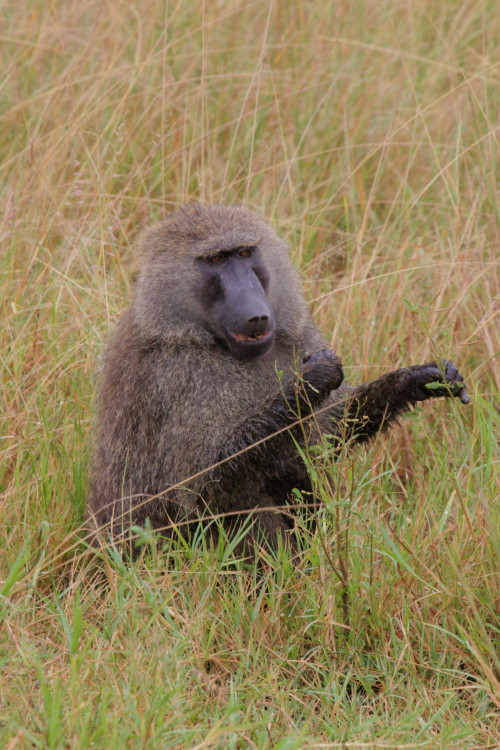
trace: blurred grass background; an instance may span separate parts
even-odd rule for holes
[[[421,2],[238,0],[231,2],[4,0],[0,5],[0,285],[0,380],[2,409],[0,417],[0,745],[7,748],[153,747],[157,748],[498,747],[500,743],[499,574],[499,257],[500,14],[494,0]],[[77,540],[83,514],[96,364],[104,338],[130,296],[134,238],[142,227],[191,199],[247,203],[267,216],[289,242],[315,317],[342,358],[349,381],[360,382],[400,366],[446,355],[462,369],[472,398],[468,409],[454,402],[436,402],[407,416],[392,434],[330,468],[328,455],[315,458],[318,486],[326,501],[318,535],[307,543],[301,564],[295,569],[284,554],[259,573],[238,563],[227,548],[207,549],[202,538],[190,548],[149,555],[137,565],[124,564],[115,552],[99,564]],[[334,491],[324,477],[333,471]]]

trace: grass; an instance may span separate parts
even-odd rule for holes
[[[1,233],[0,428],[0,746],[7,748],[149,747],[154,748],[496,748],[500,745],[499,573],[500,415],[498,142],[500,107],[500,20],[495,2],[322,3],[261,0],[227,3],[7,0],[1,5],[0,182]],[[326,449],[312,455],[318,492],[324,501],[317,536],[305,538],[301,563],[294,567],[283,551],[261,569],[245,566],[231,555],[231,541],[212,549],[200,534],[190,549],[175,544],[161,555],[149,550],[137,564],[125,564],[114,549],[97,559],[80,542],[97,359],[108,330],[129,299],[136,232],[180,203],[192,199],[242,201],[266,214],[289,242],[316,319],[342,358],[349,381],[362,381],[399,366],[447,355],[460,366],[472,397],[470,407],[442,400],[410,414],[391,435],[333,465]]]

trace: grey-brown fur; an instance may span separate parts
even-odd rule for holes
[[[205,515],[265,508],[280,508],[288,503],[293,486],[307,491],[311,485],[293,439],[302,440],[302,427],[294,427],[245,452],[246,447],[295,422],[298,408],[302,417],[329,404],[337,404],[317,418],[323,430],[335,434],[342,423],[348,437],[362,441],[386,426],[413,403],[433,396],[458,395],[467,400],[461,376],[451,363],[444,363],[446,387],[427,391],[425,384],[442,379],[443,369],[434,363],[398,370],[353,390],[344,385],[341,364],[310,317],[286,246],[258,215],[240,206],[203,206],[191,204],[153,227],[142,236],[143,265],[135,287],[134,300],[115,328],[102,358],[88,513],[95,523],[119,539],[133,524],[144,525],[147,516],[157,530]],[[207,323],[196,263],[217,250],[227,251],[244,246],[257,246],[270,277],[267,296],[275,316],[274,344],[269,352],[249,360],[237,358],[224,348]],[[278,531],[286,532],[291,526],[288,514],[266,510],[255,517],[271,545],[275,544]],[[211,469],[214,465],[243,450],[241,454]],[[347,409],[351,420],[343,421]],[[298,364],[302,381],[296,375]]]

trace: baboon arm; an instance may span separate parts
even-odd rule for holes
[[[325,350],[312,357],[304,367],[311,366],[310,372],[304,371],[301,379],[289,383],[284,389],[268,399],[258,414],[250,415],[241,422],[219,454],[219,461],[224,461],[217,469],[219,476],[249,469],[260,462],[266,474],[282,474],[287,463],[298,455],[294,439],[303,442],[304,433],[309,430],[313,420],[302,423],[300,419],[309,416],[315,408],[323,403],[330,389],[329,384],[337,371],[337,380],[341,382],[342,374],[340,362],[333,354]]]
[[[221,451],[218,460],[224,462],[217,469],[219,476],[250,468],[259,462],[265,462],[267,473],[273,473],[273,469],[282,467],[297,454],[294,439],[301,441],[304,428],[299,421],[299,414],[303,417],[311,413],[311,404],[291,386],[283,393],[279,393],[269,400],[260,413],[248,417],[242,422]]]
[[[333,419],[339,425],[335,431],[346,441],[352,440],[361,441],[368,440],[380,431],[387,429],[399,416],[418,402],[435,397],[459,397],[463,403],[468,403],[469,399],[463,383],[463,377],[451,362],[444,360],[439,363],[434,362],[400,369],[386,374],[371,382],[350,389],[341,408],[334,406]]]
[[[293,438],[300,441],[305,430],[309,430],[313,420],[308,421],[305,428],[301,420],[323,403],[332,389],[339,386],[343,379],[342,365],[337,355],[329,349],[323,349],[305,358],[299,376],[291,380],[282,390],[267,398],[258,413],[243,418],[237,428],[232,431],[219,454],[219,461],[224,461],[218,469],[219,476],[249,467],[261,462],[268,472],[277,470],[283,474],[285,463],[297,453]]]

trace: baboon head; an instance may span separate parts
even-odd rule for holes
[[[205,346],[211,341],[235,357],[245,360],[261,356],[272,348],[277,338],[297,340],[306,319],[306,310],[297,276],[289,259],[286,246],[260,217],[247,209],[237,206],[204,206],[190,203],[143,235],[141,242],[144,254],[143,266],[137,282],[134,307],[138,323],[148,335],[182,344],[198,342]]]

